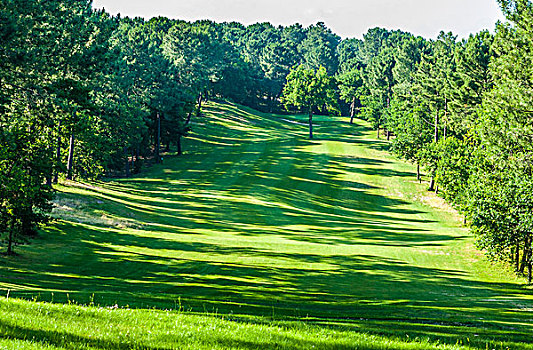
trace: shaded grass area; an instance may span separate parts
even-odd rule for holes
[[[137,178],[61,186],[55,214],[60,219],[30,246],[18,247],[19,258],[0,257],[0,287],[15,296],[63,303],[68,301],[147,308],[176,309],[179,302],[186,311],[215,313],[228,317],[250,317],[288,322],[303,320],[316,332],[354,331],[353,338],[368,333],[396,337],[424,337],[447,344],[461,343],[484,349],[489,341],[494,347],[531,348],[533,329],[533,294],[519,280],[499,268],[489,265],[473,247],[471,238],[451,214],[428,205],[434,199],[416,182],[412,166],[396,160],[386,152],[387,142],[373,140],[374,134],[363,121],[351,126],[344,120],[317,117],[317,140],[306,140],[307,129],[301,118],[263,114],[233,105],[210,103],[204,117],[194,120],[193,135],[185,144],[186,154],[179,158],[166,158],[164,163]]]

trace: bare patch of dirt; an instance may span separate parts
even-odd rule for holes
[[[53,201],[53,207],[51,215],[53,218],[71,222],[97,226],[112,227],[122,229],[130,228],[137,229],[144,227],[133,220],[111,216],[98,210],[92,209],[92,206],[102,205],[102,201],[97,199],[85,201],[79,199],[67,198],[59,198]]]

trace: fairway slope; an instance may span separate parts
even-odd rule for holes
[[[192,119],[192,135],[184,143],[185,155],[165,157],[164,162],[133,178],[60,185],[54,216],[58,218],[32,245],[17,247],[18,258],[0,257],[0,287],[12,297],[121,307],[170,309],[215,314],[249,322],[302,321],[315,327],[340,327],[347,332],[377,333],[395,337],[426,337],[447,344],[462,343],[481,348],[488,342],[512,348],[533,348],[533,292],[504,268],[490,265],[474,247],[472,238],[453,212],[426,190],[426,185],[417,183],[413,166],[397,160],[387,152],[387,142],[375,139],[375,134],[364,121],[350,125],[345,118],[316,117],[316,138],[308,141],[305,117],[263,114],[234,104],[209,102],[202,117]],[[0,332],[14,311],[0,315]]]

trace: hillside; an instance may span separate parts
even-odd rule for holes
[[[287,327],[297,327],[298,336],[310,340],[305,346],[317,345],[321,333],[341,329],[343,340],[321,348],[385,348],[386,337],[421,337],[447,344],[463,343],[484,349],[487,341],[513,348],[533,348],[533,292],[523,287],[523,281],[486,261],[455,214],[417,182],[413,166],[397,160],[387,152],[387,142],[375,140],[375,133],[361,120],[352,125],[342,118],[317,117],[316,139],[309,141],[304,117],[267,115],[234,105],[210,102],[203,117],[193,120],[193,134],[184,142],[185,156],[166,156],[163,163],[134,178],[60,185],[53,215],[58,219],[30,245],[17,247],[17,258],[0,257],[0,288],[12,298],[148,309],[178,309],[189,312],[176,314],[176,323],[187,315],[192,325],[210,323],[193,313],[207,313],[218,327],[239,327],[240,320],[253,332],[277,333],[275,319]],[[47,324],[41,320],[27,329],[16,322],[36,307],[65,308],[1,300],[0,338],[40,339],[39,324]],[[383,334],[382,343],[375,338],[357,346],[353,337],[369,334]],[[272,340],[271,347],[300,348],[302,344]],[[255,348],[262,341],[248,343],[228,342],[227,347]],[[78,309],[89,318],[100,309]],[[120,309],[117,318],[130,318]],[[117,349],[117,344],[95,345]],[[171,349],[172,342],[156,346]],[[85,343],[74,336],[72,344]],[[77,308],[60,312],[75,314]],[[66,345],[50,341],[51,346]]]

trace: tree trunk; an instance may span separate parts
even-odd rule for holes
[[[435,191],[435,177],[436,176],[432,175],[429,188],[428,190],[431,191]]]
[[[444,118],[444,130],[443,137],[445,141],[447,137],[447,111],[448,113],[447,106],[447,99],[445,96],[445,101]]]
[[[72,180],[73,176],[74,153],[74,134],[75,133],[71,132],[69,146],[69,151],[67,165],[67,177],[65,177],[69,180]]]
[[[54,175],[53,179],[53,183],[56,184],[58,183],[59,171],[59,166],[61,162],[61,138],[60,133],[61,125],[61,121],[59,121],[58,126],[58,133],[56,149],[56,162]]]
[[[177,142],[177,153],[178,155],[182,155],[182,149],[181,140],[182,136],[180,135],[178,135]]]
[[[9,220],[11,221],[9,227],[8,243],[7,250],[7,255],[13,255],[13,250],[14,232],[14,228],[13,219]]]
[[[353,122],[355,115],[355,107],[356,99],[357,98],[353,97],[350,107],[350,115],[351,119],[350,120],[350,124],[353,124]]]
[[[532,284],[533,276],[533,263],[531,262],[529,262],[528,267],[528,284]]]
[[[186,126],[190,123],[192,114],[190,111],[187,116],[187,118],[185,124]]]
[[[313,139],[313,126],[312,122],[313,114],[311,107],[309,110],[309,139]]]
[[[51,166],[46,176],[46,186],[48,187],[52,187],[53,167],[54,166]],[[50,142],[48,149],[48,152],[52,155],[54,151],[52,142]],[[52,135],[52,130],[49,130],[48,137],[49,135],[50,140],[52,140],[53,136]],[[51,156],[51,161],[53,164],[53,156]]]
[[[421,178],[420,167],[420,163],[417,162],[417,179],[421,184]]]
[[[390,136],[391,134],[389,130],[387,130],[387,141],[390,141]]]
[[[516,272],[520,271],[520,241],[518,240],[516,241],[515,254],[515,266],[516,266],[515,270]]]
[[[134,167],[134,171],[136,174],[140,172],[140,168],[141,166],[139,162],[140,154],[140,147],[138,144],[135,151],[135,158]]]
[[[528,264],[529,256],[530,254],[529,249],[530,241],[529,236],[525,238],[524,246],[522,256],[522,260],[520,266],[519,272],[522,274],[525,272],[525,269]]]
[[[380,136],[380,128],[378,125],[377,132],[377,137],[379,140]]]
[[[130,177],[131,170],[130,165],[130,161],[128,149],[127,147],[124,147],[124,153],[126,158],[125,171],[125,175],[126,177]]]
[[[438,129],[439,123],[439,113],[438,108],[435,115],[434,135],[434,140],[435,144],[437,144],[439,140],[439,133]],[[429,190],[430,191],[435,191],[435,176],[433,173],[432,175]]]
[[[201,110],[203,98],[202,94],[200,93],[197,99],[198,108],[197,111],[197,117],[200,117],[201,115]]]
[[[160,151],[160,143],[161,129],[160,116],[158,112],[156,118],[156,129],[157,127],[156,133],[155,152],[156,163],[160,163],[161,162]]]
[[[58,144],[56,150],[56,165],[54,170],[53,183],[56,184],[58,183],[59,173],[59,166],[61,162],[61,144],[60,137],[58,137]]]
[[[439,116],[438,112],[439,112],[437,109],[435,116],[435,120],[434,137],[434,142],[437,143],[438,143],[439,139],[439,134],[438,130],[439,122]]]
[[[533,248],[532,243],[533,237],[530,236],[529,239],[527,263],[528,273],[528,284],[531,284],[532,280],[532,274],[533,254]]]

